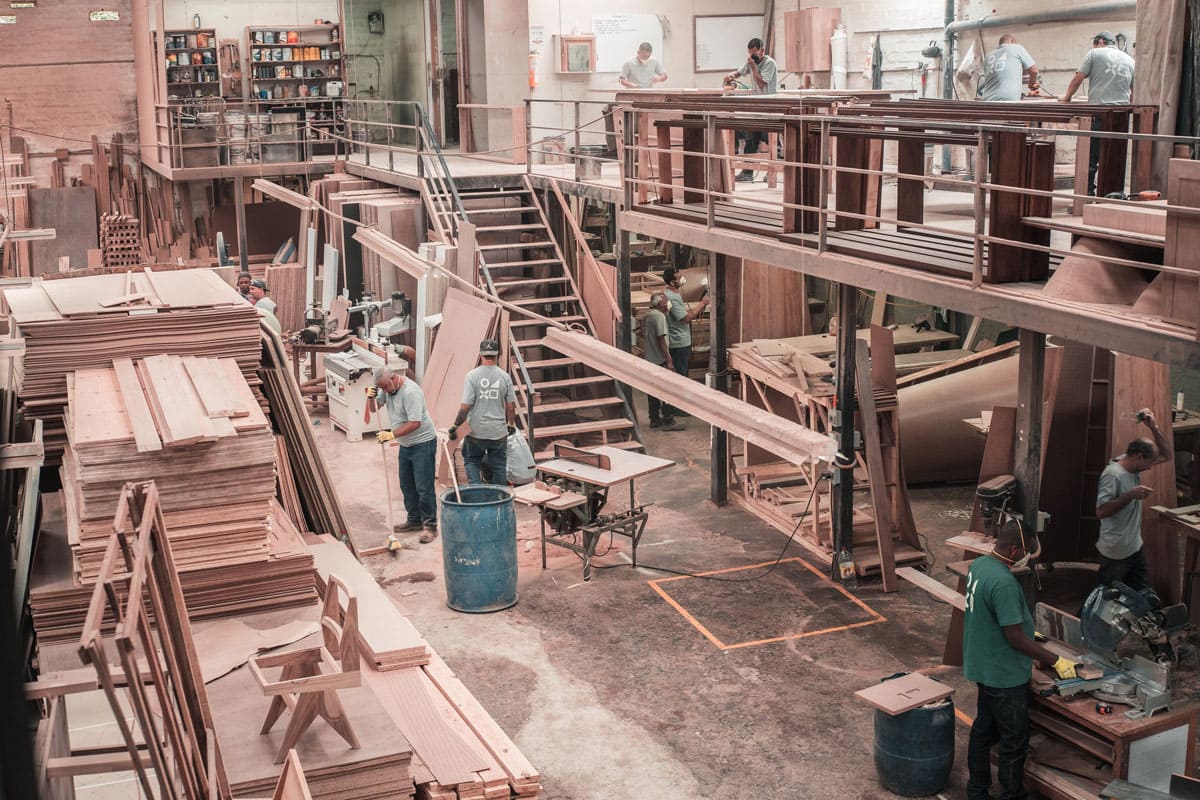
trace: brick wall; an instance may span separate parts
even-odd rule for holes
[[[2,10],[5,15],[16,16],[17,23],[0,25],[0,82],[3,97],[11,101],[13,125],[40,133],[14,132],[25,139],[33,153],[52,153],[55,148],[89,149],[92,134],[106,141],[116,132],[121,132],[129,143],[137,140],[136,101],[130,0],[112,0],[91,4],[77,0],[39,0],[37,8]],[[89,10],[101,8],[120,13],[119,22],[89,22]],[[48,183],[50,159],[38,158],[33,161],[33,174]],[[67,167],[68,176],[78,176],[82,164],[90,161],[90,156],[72,155]],[[67,142],[54,136],[80,140]]]

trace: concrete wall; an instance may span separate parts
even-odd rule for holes
[[[218,38],[235,38],[244,45],[246,26],[280,26],[312,24],[317,20],[337,21],[340,16],[338,0],[254,0],[250,2],[229,2],[225,0],[166,0],[164,10],[167,28],[192,28],[194,14],[200,14],[202,27],[216,29]]]
[[[782,57],[783,16],[786,12],[801,7],[839,7],[842,12],[842,21],[850,34],[848,56],[848,81],[851,88],[870,87],[870,77],[863,74],[874,34],[881,32],[880,42],[883,53],[883,88],[921,92],[920,66],[923,62],[929,68],[925,91],[928,96],[941,96],[941,62],[922,57],[921,52],[933,39],[944,48],[943,34],[945,5],[941,0],[893,0],[889,2],[874,0],[782,0],[776,3],[777,23],[777,59]],[[1133,12],[1100,20],[1003,27],[966,32],[960,39],[959,59],[973,42],[977,53],[994,49],[1001,34],[1011,31],[1033,55],[1044,77],[1046,88],[1055,94],[1062,92],[1090,45],[1091,36],[1100,30],[1126,34],[1132,47],[1135,37]],[[1093,0],[1065,0],[1052,4],[1037,0],[1010,0],[998,6],[991,0],[958,0],[958,19],[980,19],[988,16],[1020,15],[1094,5]],[[821,86],[824,76],[814,76]]]
[[[529,26],[542,28],[544,32],[537,73],[538,87],[528,93],[533,99],[567,101],[576,100],[611,101],[615,91],[621,88],[615,72],[598,73],[582,76],[559,75],[556,71],[558,55],[556,36],[591,33],[591,18],[594,13],[629,14],[656,13],[666,22],[662,52],[656,53],[669,77],[663,88],[720,87],[722,74],[706,72],[697,74],[694,70],[694,17],[698,15],[764,14],[763,0],[659,0],[651,5],[635,0],[610,0],[600,3],[565,0],[528,0]],[[569,130],[574,124],[574,109],[544,104],[534,104],[533,124]],[[601,116],[599,106],[582,111],[581,120],[585,123]],[[604,141],[602,135],[593,133],[583,137],[584,143],[597,144]],[[534,131],[535,138],[552,135],[553,131],[544,129]]]
[[[108,0],[103,8],[119,12],[120,20],[115,22],[90,22],[87,12],[96,7],[71,0],[41,0],[36,8],[2,9],[2,14],[16,16],[17,23],[0,25],[0,95],[12,103],[13,125],[36,132],[14,131],[14,135],[25,138],[32,153],[52,153],[56,147],[90,151],[90,136],[95,135],[107,142],[116,131],[122,133],[127,142],[137,142],[135,78],[130,0]],[[43,185],[48,185],[50,166],[49,158],[34,158],[31,171]],[[79,175],[82,164],[91,162],[90,152],[87,156],[72,155],[66,167],[68,178]]]

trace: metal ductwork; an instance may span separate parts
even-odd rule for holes
[[[988,28],[1038,24],[1056,22],[1075,22],[1109,16],[1126,12],[1136,14],[1137,0],[1112,0],[1112,1],[1084,7],[1062,7],[1042,12],[1005,16],[990,16],[975,20],[961,20],[950,23],[945,29],[945,35],[948,40],[964,31]]]

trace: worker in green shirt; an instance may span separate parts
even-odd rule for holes
[[[1013,519],[1000,528],[993,551],[974,560],[968,572],[965,605],[964,648],[964,675],[978,687],[977,713],[969,736],[967,800],[988,800],[991,781],[990,748],[999,743],[998,778],[1001,789],[1000,800],[1024,800],[1027,796],[1022,779],[1029,738],[1028,693],[1032,662],[1054,670],[1060,679],[1074,678],[1076,664],[1035,643],[1033,621],[1020,586],[1011,570],[1024,567],[1030,558],[1021,524]]]

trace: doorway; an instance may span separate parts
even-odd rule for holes
[[[428,0],[427,12],[429,21],[430,84],[431,116],[442,147],[453,147],[458,145],[460,140],[458,105],[460,101],[458,13],[456,0]]]

